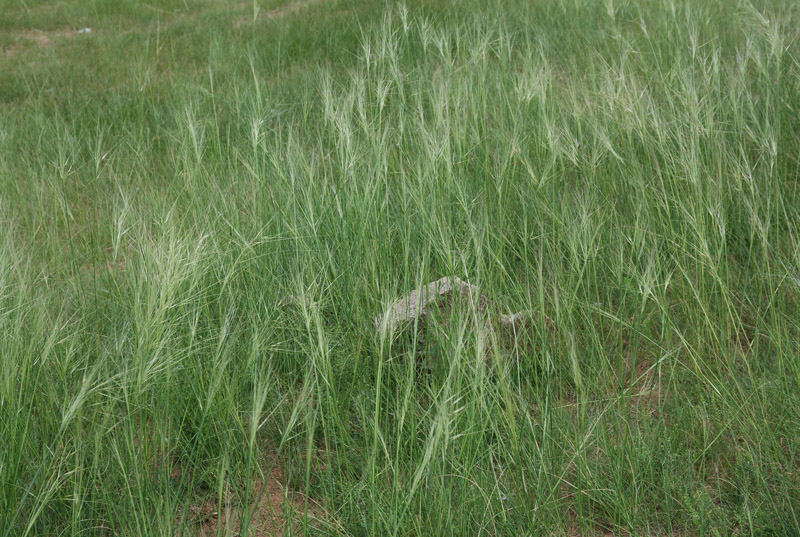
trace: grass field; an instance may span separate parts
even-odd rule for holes
[[[496,2],[277,0],[0,0],[0,536],[394,535],[399,536],[800,536],[800,4],[789,0],[505,0]],[[474,307],[461,301],[420,346],[400,330],[377,333],[372,320],[410,290],[447,275],[478,285],[499,312],[541,311],[553,326],[535,320],[511,346],[492,341]]]

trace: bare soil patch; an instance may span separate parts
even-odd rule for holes
[[[44,30],[33,28],[24,28],[16,29],[5,32],[5,36],[10,38],[11,44],[6,46],[3,51],[4,55],[8,57],[13,57],[20,53],[24,48],[31,47],[45,48],[53,46],[60,38],[74,38],[77,34],[76,30],[70,27],[64,27],[53,30]]]
[[[239,17],[233,26],[239,27],[262,20],[272,20],[279,19],[298,12],[307,7],[320,2],[320,0],[297,0],[266,11],[259,11],[254,19],[252,13],[248,16]],[[243,3],[243,9],[248,9],[249,5]]]
[[[276,458],[270,473],[262,479],[255,479],[253,485],[252,500],[249,505],[244,504],[230,491],[221,498],[215,495],[191,508],[190,513],[197,530],[192,534],[201,537],[210,537],[218,535],[239,535],[247,521],[247,535],[254,537],[272,537],[282,535],[290,529],[292,534],[299,532],[304,516],[313,524],[323,519],[321,507],[303,494],[290,488],[280,459]]]

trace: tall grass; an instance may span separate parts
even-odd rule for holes
[[[158,81],[161,34],[141,34],[148,48],[139,57],[119,58],[122,85],[55,98],[31,90],[22,102],[11,92],[0,121],[0,526],[3,535],[198,535],[197,505],[231,503],[243,512],[240,528],[217,526],[219,536],[246,533],[261,484],[278,463],[302,501],[287,503],[288,533],[370,535],[794,535],[800,533],[800,361],[799,132],[798,9],[792,2],[546,2],[469,9],[395,6],[370,19],[368,4],[324,20],[330,41],[342,36],[322,57],[292,41],[284,48],[258,47],[259,34],[286,25],[297,32],[316,16],[312,7],[264,22],[258,2],[247,3],[248,28],[216,31],[202,68]],[[500,312],[540,310],[553,320],[554,330],[536,324],[517,349],[490,345],[470,308],[461,308],[420,347],[396,334],[377,335],[371,321],[403,293],[447,274],[479,285]],[[365,14],[356,40],[347,19]],[[9,63],[25,79],[36,67]]]

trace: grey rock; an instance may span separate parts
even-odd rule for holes
[[[485,337],[496,341],[498,334],[504,342],[515,342],[520,334],[529,328],[532,317],[538,316],[544,321],[549,329],[554,329],[553,323],[541,312],[522,311],[511,314],[502,314],[492,317],[491,304],[486,295],[481,293],[477,286],[463,281],[456,276],[441,278],[412,291],[392,304],[384,314],[374,318],[373,321],[378,334],[382,335],[413,326],[415,322],[423,325],[430,322],[430,315],[435,311],[447,314],[453,301],[457,297],[468,300],[470,307],[474,307],[477,313],[483,314],[489,317],[486,326]]]
[[[478,288],[455,277],[444,277],[412,291],[392,304],[386,313],[373,319],[374,323],[379,334],[392,331],[405,324],[413,321],[418,318],[425,318],[435,307],[439,308],[444,304],[449,304],[455,293],[467,298],[472,298],[478,301],[480,312],[485,308],[486,298],[480,294]]]

